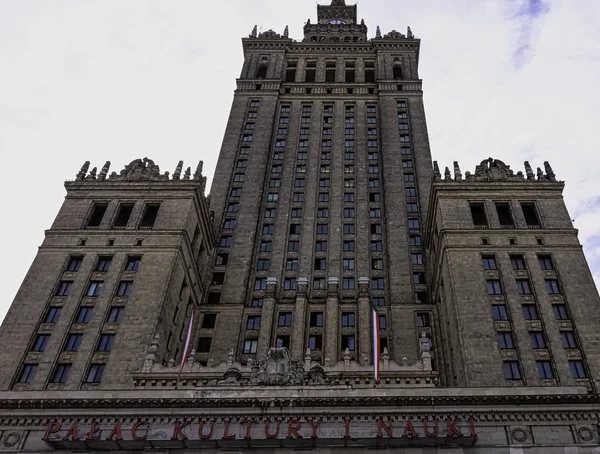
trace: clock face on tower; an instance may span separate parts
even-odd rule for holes
[[[328,24],[337,25],[346,24],[346,22],[342,20],[338,19],[333,19],[329,21],[328,20]]]

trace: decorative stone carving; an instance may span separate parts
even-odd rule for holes
[[[384,39],[403,39],[407,37],[403,34],[395,30],[392,30],[392,31],[384,35]]]
[[[407,28],[407,35],[406,35],[408,39],[414,39],[414,36],[410,27],[409,25]]]
[[[242,374],[237,368],[231,367],[225,372],[223,376],[223,380],[218,381],[216,385],[223,386],[241,386]]]
[[[475,174],[466,171],[464,181],[470,182],[479,181],[483,181],[487,182],[494,181],[516,181],[521,182],[525,180],[525,175],[528,181],[555,182],[556,178],[551,166],[548,162],[544,162],[545,174],[540,167],[537,168],[537,175],[535,175],[529,162],[525,161],[524,165],[525,169],[525,174],[522,171],[515,173],[511,168],[502,161],[491,158],[482,161],[480,165],[476,166]],[[447,166],[443,181],[448,181],[459,182],[463,180],[458,162],[454,161],[454,179]],[[433,166],[433,178],[436,183],[442,180],[438,164],[435,160]]]
[[[265,39],[282,38],[282,36],[271,29],[268,30],[259,34],[258,37],[258,38]]]
[[[381,29],[380,31],[380,26],[377,26],[376,31],[376,38],[382,38]]]
[[[524,443],[527,439],[528,438],[528,434],[526,430],[521,428],[516,428],[514,429],[513,429],[511,434],[514,440],[520,443]]]
[[[304,381],[304,370],[302,366],[298,365],[296,361],[292,361],[288,348],[279,348],[271,347],[267,354],[267,358],[259,363],[259,367],[257,373],[251,377],[251,383],[266,386],[278,386],[301,385]]]

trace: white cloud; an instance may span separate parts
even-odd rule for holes
[[[304,21],[316,18],[314,2],[265,0],[212,2],[151,0],[53,0],[1,0],[3,13],[0,17],[0,150],[4,170],[0,185],[4,197],[0,244],[5,256],[0,270],[4,282],[0,306],[0,319],[8,307],[63,199],[62,180],[73,178],[84,160],[99,166],[109,159],[115,171],[135,158],[149,156],[165,170],[173,170],[179,158],[193,167],[202,158],[209,177],[214,169],[242,60],[241,37],[248,35],[255,24],[281,32],[289,23],[291,36],[300,40]],[[514,58],[521,25],[513,15],[523,2],[460,0],[445,2],[426,0],[409,5],[391,0],[373,0],[359,5],[359,17],[364,18],[373,37],[378,23],[384,33],[394,29],[404,32],[408,24],[422,41],[420,75],[423,81],[433,157],[445,166],[458,159],[464,173],[489,156],[497,157],[521,171],[524,159],[539,167],[546,159],[552,163],[558,177],[566,182],[565,199],[585,241],[600,234],[597,209],[593,202],[599,191],[595,136],[600,103],[600,57],[597,44],[600,40],[600,2],[558,0],[551,2],[549,11],[533,23],[528,39],[527,57],[515,71]]]

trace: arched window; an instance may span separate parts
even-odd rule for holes
[[[400,65],[399,64],[395,64],[393,68],[393,78],[396,79],[403,79],[402,69]]]
[[[256,79],[265,79],[267,74],[267,66],[263,65],[262,65],[258,67]]]
[[[317,38],[316,36],[312,36],[310,40],[312,42],[317,42]]]

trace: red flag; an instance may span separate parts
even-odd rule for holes
[[[374,352],[373,356],[374,368],[374,378],[376,383],[379,383],[380,373],[380,341],[379,320],[377,312],[373,308],[373,344]]]
[[[179,374],[181,374],[182,371],[185,364],[187,360],[189,349],[191,339],[193,322],[194,315],[194,311],[192,309],[192,312],[188,329],[187,336],[183,353],[181,363]]]

